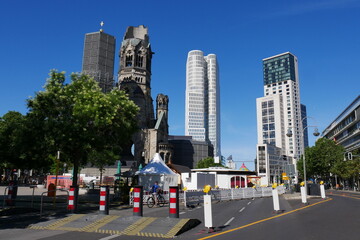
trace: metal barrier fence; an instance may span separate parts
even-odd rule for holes
[[[212,201],[218,201],[231,200],[253,198],[268,197],[272,197],[272,187],[262,187],[260,188],[243,188],[221,189],[216,189],[209,191],[212,197]],[[201,190],[190,190],[186,191],[179,191],[179,200],[187,207],[191,206],[198,205],[203,202],[203,196],[206,194]],[[144,191],[143,196],[143,203],[146,204],[149,196],[151,196],[151,193],[147,191]],[[279,194],[285,194],[285,186],[279,186],[277,187]],[[170,200],[169,199],[169,195],[167,191],[164,191],[163,195],[166,201]],[[130,206],[133,202],[133,193],[131,192],[129,193],[130,199]]]
[[[253,198],[268,197],[272,196],[272,187],[262,187],[260,188],[241,188],[223,189],[219,189],[211,190],[210,193],[212,197],[212,201],[220,201],[229,200],[244,199]],[[201,190],[196,190],[192,191],[184,191],[184,197],[179,200],[183,201],[185,206],[191,206],[198,205],[203,202],[203,196],[206,194]],[[284,186],[279,186],[277,187],[279,194],[284,194],[285,190]]]
[[[60,191],[68,193],[67,194],[66,201],[64,202],[67,208],[67,201],[69,193],[69,191],[61,189],[56,189],[54,190],[46,191],[41,194],[40,212],[40,217],[42,216],[43,210],[43,202],[44,204],[43,200],[44,194],[46,194],[52,192]],[[53,206],[55,206],[56,202],[56,199],[54,198]]]

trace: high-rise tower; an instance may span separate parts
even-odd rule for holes
[[[114,86],[114,80],[113,76],[114,72],[115,42],[115,37],[105,33],[104,33],[102,29],[98,32],[90,33],[85,34],[84,48],[83,57],[82,72],[91,76],[98,82],[103,92],[109,92]]]
[[[302,116],[300,100],[298,69],[298,60],[293,54],[287,52],[275,56],[263,59],[264,97],[257,98],[257,124],[258,134],[257,157],[257,170],[259,175],[266,176],[268,182],[273,182],[280,174],[284,169],[286,163],[291,163],[295,164],[304,151],[304,136],[302,119],[306,116]],[[285,135],[290,129],[293,135],[289,137]],[[286,156],[291,157],[292,161]]]
[[[220,98],[219,75],[217,59],[215,54],[211,54],[204,56],[203,52],[198,50],[193,50],[188,53],[186,72],[186,92],[185,115],[185,135],[192,136],[195,141],[206,141],[212,143],[214,147],[214,157],[221,157],[220,142]]]

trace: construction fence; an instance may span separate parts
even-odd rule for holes
[[[272,187],[261,187],[259,188],[243,188],[221,189],[212,189],[209,193],[212,197],[212,201],[238,200],[243,199],[255,198],[268,197],[272,196]],[[188,190],[186,191],[179,191],[179,201],[187,207],[198,205],[203,203],[203,196],[206,194],[201,190]],[[146,204],[148,199],[151,195],[151,193],[147,191],[143,191],[143,203]],[[278,186],[277,188],[279,194],[285,194],[285,186]],[[170,200],[169,199],[169,195],[167,191],[163,191],[163,195],[166,201]],[[130,195],[130,203],[132,206],[133,200],[133,192],[130,192],[129,197]]]

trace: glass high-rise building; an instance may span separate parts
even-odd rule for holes
[[[304,142],[307,143],[307,132],[304,132],[303,124],[302,120],[306,120],[306,110],[305,106],[301,107],[300,100],[300,96],[298,70],[298,61],[295,55],[289,52],[263,59],[263,71],[264,97],[257,98],[257,127],[258,133],[257,156],[257,170],[259,175],[266,176],[267,181],[263,183],[275,182],[284,170],[286,164],[296,164],[296,162],[304,152]],[[290,137],[286,135],[290,130],[292,134]]]
[[[210,54],[205,57],[203,52],[199,50],[192,50],[188,54],[186,69],[186,92],[185,115],[185,135],[192,136],[193,139],[197,141],[204,141],[213,144],[215,157],[221,157],[220,142],[220,98],[219,73],[217,59],[215,54]]]

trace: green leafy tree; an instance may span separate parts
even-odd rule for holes
[[[123,91],[115,89],[108,93],[103,93],[96,82],[86,75],[72,74],[70,84],[65,84],[65,72],[50,71],[50,79],[48,79],[43,91],[38,92],[35,97],[28,100],[28,106],[29,110],[28,117],[34,137],[34,141],[38,144],[32,149],[42,150],[44,154],[55,155],[57,151],[61,151],[61,161],[67,161],[68,165],[72,165],[74,169],[73,185],[77,185],[77,174],[79,167],[84,165],[89,162],[90,156],[95,156],[101,153],[114,151],[111,155],[119,154],[119,148],[120,144],[130,138],[133,133],[137,130],[137,124],[136,117],[138,112],[138,108],[126,95]],[[96,162],[97,165],[109,163],[106,158],[99,158]]]
[[[360,163],[360,157],[356,157],[357,154],[358,156],[359,151],[357,150],[358,151],[353,151],[352,154],[355,155],[352,160],[345,159],[345,160],[340,161],[336,162],[336,163],[332,169],[332,173],[337,174],[335,175],[343,179],[347,179],[353,182],[353,183],[357,183],[359,187],[359,183]]]
[[[216,163],[214,162],[214,158],[212,157],[209,157],[205,158],[199,161],[196,166],[197,169],[201,168],[216,167],[223,167],[225,166],[220,163]]]
[[[314,178],[319,177],[325,179],[329,177],[330,173],[336,173],[340,167],[338,166],[343,160],[345,150],[342,146],[338,145],[333,141],[325,138],[321,138],[316,141],[314,146],[305,149],[306,170],[307,178],[313,177]],[[297,167],[301,175],[303,175],[303,157],[297,162]]]
[[[22,153],[21,148],[24,141],[24,136],[23,132],[24,130],[25,116],[18,112],[14,111],[10,111],[3,115],[0,119],[0,166],[8,168],[14,168],[23,167],[26,162]]]

